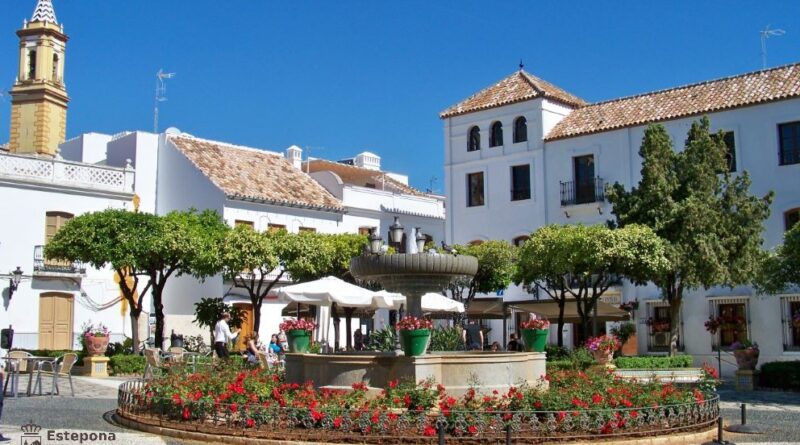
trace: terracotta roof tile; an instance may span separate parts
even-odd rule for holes
[[[228,197],[234,199],[262,201],[270,204],[340,212],[344,210],[340,202],[319,184],[303,172],[293,167],[291,163],[280,155],[253,148],[237,146],[226,143],[206,140],[184,135],[168,136],[168,140],[182,153]]]
[[[326,171],[330,171],[338,175],[344,183],[363,187],[367,187],[379,189],[386,189],[397,193],[401,193],[419,196],[425,196],[426,194],[416,189],[396,180],[380,171],[326,160],[317,159],[306,163],[309,172]]]
[[[545,139],[554,140],[678,118],[796,97],[800,96],[800,63],[714,80],[592,104],[574,110],[551,130]]]
[[[453,106],[445,110],[440,115],[441,119],[518,102],[544,97],[574,107],[579,107],[587,103],[582,99],[573,95],[554,85],[521,70],[507,77],[495,84],[475,94]]]

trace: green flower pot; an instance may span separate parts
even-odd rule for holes
[[[522,338],[527,352],[544,352],[549,331],[548,329],[522,329]]]
[[[289,352],[296,353],[305,353],[309,351],[311,332],[303,329],[293,329],[286,332],[287,339],[289,346]]]
[[[401,346],[406,356],[419,356],[425,354],[430,334],[430,330],[426,329],[418,329],[414,330],[400,330],[400,340]]]

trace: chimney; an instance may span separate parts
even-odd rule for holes
[[[354,162],[355,166],[364,168],[372,170],[381,170],[381,160],[380,156],[370,152],[362,152],[355,157]]]
[[[302,149],[295,145],[291,145],[286,151],[286,157],[292,164],[296,169],[302,169]]]

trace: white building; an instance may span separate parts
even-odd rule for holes
[[[603,223],[612,218],[610,205],[603,198],[604,185],[618,182],[630,188],[640,180],[641,161],[638,152],[647,123],[662,122],[679,150],[693,121],[707,114],[714,129],[728,132],[727,139],[735,172],[748,171],[752,179],[751,193],[759,197],[775,190],[772,214],[765,224],[765,246],[769,248],[781,243],[783,232],[800,217],[800,65],[796,64],[761,71],[591,104],[521,70],[443,112],[448,219],[446,229],[449,243],[466,243],[494,238],[522,242],[535,229],[547,224]],[[681,342],[686,352],[695,356],[698,363],[716,361],[712,346],[748,336],[761,345],[761,362],[800,358],[800,332],[789,323],[789,314],[800,310],[800,295],[788,291],[785,295],[758,296],[750,287],[694,290],[685,298],[682,313]],[[616,291],[621,293],[623,301],[643,300],[636,315],[640,353],[662,353],[667,348],[667,335],[651,332],[645,321],[649,318],[670,322],[668,313],[656,287],[634,287],[626,284]],[[739,332],[726,332],[712,336],[704,330],[704,321],[723,312],[740,314],[748,321]],[[513,286],[505,292],[505,301],[531,299],[523,290]],[[723,369],[732,373],[733,365]]]

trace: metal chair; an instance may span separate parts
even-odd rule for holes
[[[7,388],[9,383],[13,378],[17,380],[12,384],[12,388],[15,392],[14,397],[18,396],[19,376],[21,374],[28,374],[29,378],[27,388],[27,393],[29,396],[31,389],[31,385],[33,377],[33,369],[26,359],[34,356],[30,353],[25,351],[10,351],[7,355],[8,358],[17,360],[7,362],[10,366],[14,367],[10,371],[9,376],[6,380],[3,389],[4,393]]]
[[[144,353],[146,364],[143,374],[142,379],[147,380],[149,375],[150,378],[154,377],[156,371],[160,373],[161,369],[161,360],[160,351],[157,349],[149,348],[145,348]]]
[[[77,353],[66,353],[52,362],[43,362],[37,374],[37,384],[40,390],[42,384],[41,379],[42,375],[47,376],[52,376],[53,381],[52,386],[51,397],[55,394],[59,394],[59,390],[58,381],[60,377],[66,377],[69,382],[72,396],[74,397],[74,388],[71,376],[71,372],[78,359]],[[46,366],[50,366],[50,370],[43,369]]]
[[[187,353],[185,349],[181,347],[170,347],[168,350],[169,357],[171,361],[178,362],[182,362],[184,358],[184,354]]]
[[[272,365],[269,361],[268,355],[264,352],[259,351],[258,354],[259,363],[263,369],[271,369]]]

